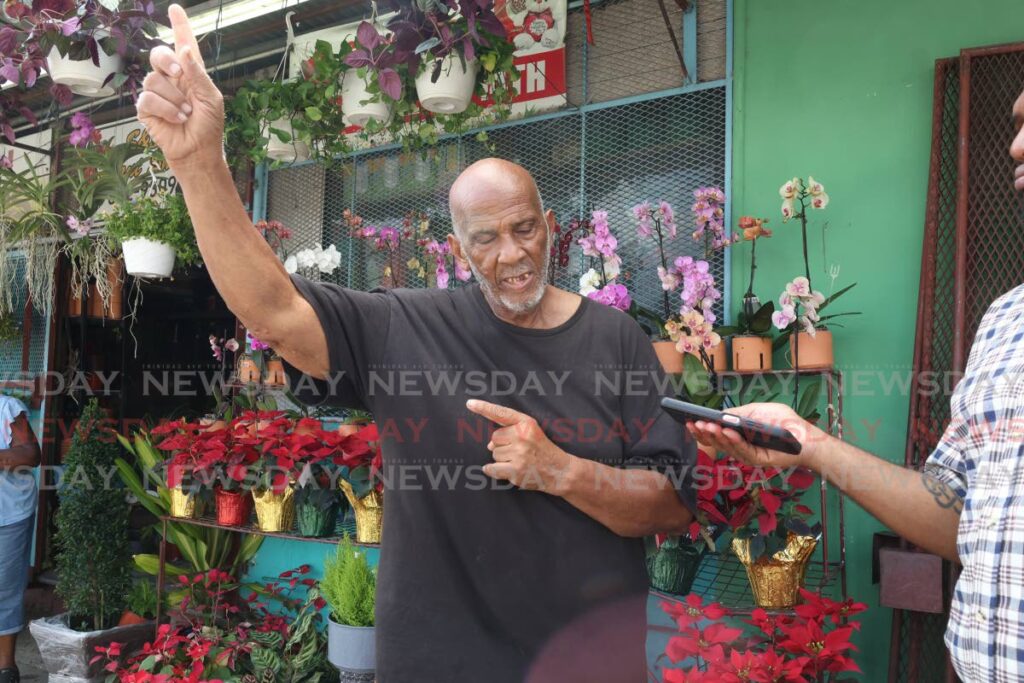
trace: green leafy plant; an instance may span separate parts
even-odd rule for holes
[[[376,574],[369,564],[364,553],[356,550],[347,534],[338,546],[335,557],[325,559],[324,575],[320,582],[320,589],[330,608],[332,619],[338,624],[363,627],[373,626],[376,588]]]
[[[127,597],[127,608],[135,614],[141,617],[150,619],[155,618],[158,604],[158,596],[153,583],[149,580],[137,580],[133,584],[130,592]]]
[[[110,486],[107,478],[117,459],[119,450],[111,434],[102,429],[103,414],[95,398],[87,404],[78,423],[67,457],[56,520],[57,571],[58,577],[56,592],[67,607],[70,628],[77,630],[100,630],[114,627],[123,611],[131,583],[131,556],[129,544],[129,507],[124,488]]]
[[[106,234],[115,245],[134,238],[145,238],[167,244],[174,248],[176,255],[176,262],[180,267],[199,263],[201,259],[192,225],[184,199],[179,193],[164,196],[146,197],[116,207],[105,219]]]
[[[66,184],[67,179],[59,175],[51,175],[47,164],[40,162],[16,171],[5,163],[0,163],[0,254],[18,251],[23,255],[24,269],[18,266],[19,258],[0,258],[0,312],[13,312],[15,295],[26,282],[33,304],[48,312],[54,293],[54,274],[63,245],[70,241],[70,235],[62,216],[53,210],[51,204],[52,196]]]
[[[342,132],[345,128],[340,107],[337,80],[340,75],[340,65],[333,79],[328,81],[329,75],[323,74],[325,83],[307,79],[282,81],[274,80],[251,80],[239,89],[228,104],[225,131],[229,158],[247,157],[256,164],[267,161],[267,146],[272,135],[285,144],[297,141],[308,145],[313,158],[329,162],[345,155],[349,151],[348,143]],[[282,120],[290,121],[290,131],[271,125]],[[273,167],[282,166],[283,162],[275,161]]]
[[[731,336],[750,336],[771,337],[772,317],[775,311],[774,302],[769,302],[759,307],[751,316],[741,310],[737,316],[736,325],[716,327],[715,331],[722,337]]]
[[[0,312],[0,343],[10,341],[15,341],[20,339],[22,334],[19,326],[13,315]]]
[[[254,631],[249,635],[253,642],[250,654],[255,681],[283,683],[317,683],[322,680],[336,679],[336,672],[327,660],[326,651],[326,637],[318,625],[320,619],[319,610],[322,599],[317,589],[313,587],[308,590],[305,600],[284,631]]]
[[[165,569],[171,576],[179,576],[216,569],[223,569],[235,573],[255,556],[262,543],[262,536],[245,534],[235,549],[233,532],[193,525],[169,522],[167,526],[167,540],[178,548],[188,565],[184,567],[167,563]],[[170,495],[160,465],[164,457],[154,446],[148,434],[140,431],[131,441],[122,435],[117,437],[120,444],[132,457],[132,462],[118,457],[114,463],[122,481],[143,507],[157,517],[170,515]],[[134,557],[137,567],[148,574],[157,575],[160,558],[151,554],[141,554]]]

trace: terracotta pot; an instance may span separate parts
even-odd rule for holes
[[[242,526],[248,524],[252,506],[252,497],[248,491],[226,491],[222,488],[216,488],[215,495],[217,523],[226,526]]]
[[[149,621],[130,610],[126,609],[123,613],[117,625],[120,626],[139,624]]]
[[[82,315],[83,307],[83,301],[81,297],[81,292],[75,291],[69,288],[68,297],[68,316],[78,317]]]
[[[722,372],[728,369],[728,356],[724,342],[709,350],[705,350],[709,363],[706,363],[699,352],[691,352],[690,355],[692,355],[700,361],[704,367],[710,371]]]
[[[244,383],[258,383],[262,380],[260,370],[254,359],[247,355],[240,355],[238,362],[237,371],[238,381]]]
[[[109,304],[103,309],[104,317],[114,320],[121,320],[123,313],[123,299],[124,261],[119,257],[109,261],[107,268],[106,276],[110,286],[111,292]]]
[[[750,550],[750,539],[732,539],[732,549],[746,569],[756,604],[763,609],[785,609],[795,605],[799,597],[799,589],[803,586],[808,562],[817,544],[817,538],[810,536],[800,536],[790,533],[787,538],[787,546],[770,557],[752,558]]]
[[[361,427],[361,425],[351,424],[343,424],[338,427],[337,432],[340,436],[344,437],[356,434]]]
[[[772,370],[772,342],[771,338],[750,335],[732,337],[732,362],[733,370],[737,372],[747,372],[768,371]]]
[[[200,426],[205,428],[208,431],[219,431],[227,428],[227,423],[225,420],[213,418],[205,417],[199,420]]]
[[[286,375],[283,365],[283,361],[279,358],[272,358],[267,361],[266,368],[266,377],[265,382],[267,385],[282,386],[286,385]]]
[[[671,341],[656,341],[652,343],[656,354],[666,374],[678,374],[683,372],[683,354],[676,349],[676,343]]]
[[[827,330],[818,330],[813,338],[804,332],[797,333],[795,341],[793,336],[790,337],[790,359],[793,367],[797,369],[826,369],[834,367],[834,358],[832,333]]]
[[[90,284],[88,288],[87,309],[87,315],[92,318],[103,318],[103,308],[102,301],[99,295],[98,290],[95,284]]]

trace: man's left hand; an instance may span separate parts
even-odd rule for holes
[[[506,480],[523,489],[542,491],[554,495],[564,495],[574,457],[557,446],[548,438],[534,418],[508,407],[476,399],[467,401],[467,409],[502,426],[492,434],[488,447],[495,461],[483,466],[483,472],[496,479]]]

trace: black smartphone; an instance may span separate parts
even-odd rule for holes
[[[724,412],[666,397],[662,399],[661,406],[676,420],[683,423],[700,420],[701,421],[712,422],[735,431],[750,444],[794,455],[801,454],[802,444],[787,430]]]

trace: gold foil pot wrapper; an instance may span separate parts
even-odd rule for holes
[[[191,519],[199,516],[201,511],[198,502],[197,496],[186,492],[181,486],[176,486],[169,489],[170,497],[170,515],[174,517]]]
[[[294,489],[289,485],[282,493],[276,493],[271,489],[263,491],[252,490],[252,494],[256,512],[258,528],[263,531],[272,532],[284,532],[291,531],[294,523],[295,512],[294,507]]]
[[[786,546],[771,557],[761,557],[754,560],[751,556],[749,539],[732,539],[732,549],[746,569],[748,577],[757,606],[766,609],[783,609],[791,607],[796,604],[799,598],[799,589],[803,586],[808,562],[817,545],[817,538],[812,536],[802,536],[790,533],[787,538]]]
[[[382,535],[383,509],[383,496],[381,492],[374,489],[362,498],[356,497],[351,485],[343,479],[339,481],[341,488],[354,511],[356,526],[356,542],[380,544]]]

